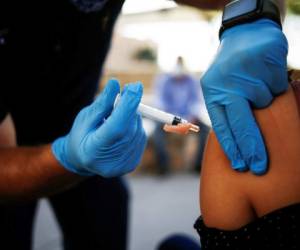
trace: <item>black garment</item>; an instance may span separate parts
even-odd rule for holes
[[[57,218],[64,237],[62,243],[65,250],[121,250],[126,249],[127,241],[127,231],[128,201],[129,200],[127,187],[121,178],[109,179],[103,179],[100,177],[94,177],[71,189],[62,193],[49,197],[49,201]],[[37,202],[28,202],[28,203],[16,205],[0,205],[0,250],[30,250],[32,243],[32,226]],[[50,245],[45,245],[44,249],[51,249]],[[51,234],[48,239],[52,239]]]
[[[125,0],[109,0],[102,9],[95,12],[83,13],[69,0],[49,0],[41,1],[35,0],[23,1],[0,1],[0,119],[2,120],[8,112],[12,115],[16,128],[18,145],[35,145],[49,143],[68,132],[77,113],[85,106],[92,102],[97,88],[102,66],[109,48],[113,26]],[[94,177],[66,192],[51,197],[50,201],[64,234],[64,241],[65,249],[90,249],[121,250],[126,248],[127,213],[128,192],[121,179],[106,180],[99,177]],[[31,202],[17,206],[7,205],[0,205],[0,235],[1,249],[31,249],[32,222],[34,217],[36,202]]]
[[[299,238],[300,228],[300,203],[298,204],[292,205],[272,212],[256,220],[237,230],[231,231],[220,230],[206,227],[201,216],[194,225],[200,236],[202,249],[215,250],[221,249],[224,250],[228,249],[233,250],[255,250],[259,249],[270,250],[281,250],[300,249],[300,242]]]
[[[1,30],[6,30],[5,39],[7,44],[0,46],[0,98],[2,106],[0,110],[5,109],[13,115],[17,131],[17,138],[20,145],[36,144],[50,142],[55,138],[68,132],[76,115],[80,109],[90,103],[94,97],[103,63],[110,45],[112,29],[118,14],[121,9],[124,0],[109,0],[102,10],[89,13],[80,12],[69,0],[48,0],[44,1],[32,0],[30,1],[0,1],[0,21],[5,17],[6,26]]]

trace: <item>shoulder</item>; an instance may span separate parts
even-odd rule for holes
[[[232,169],[228,160],[220,146],[214,133],[210,133],[206,147],[205,154],[202,165],[200,189],[200,199],[201,211],[204,222],[209,227],[220,228],[218,229],[232,230],[237,229],[253,220],[254,216],[255,216],[252,209],[251,203],[244,191],[243,184],[243,180],[245,177],[246,173],[238,173],[233,170]]]
[[[299,166],[300,158],[300,122],[298,110],[293,91],[290,88],[288,92],[276,98],[269,108],[254,111],[256,120],[260,128],[266,144],[269,158],[269,170],[267,174],[262,176],[255,176],[251,172],[241,173],[232,170],[229,162],[217,140],[215,135],[212,133],[209,138],[203,163],[203,167],[201,175],[201,209],[204,221],[210,226],[218,227],[221,229],[234,229],[244,225],[257,217],[260,217],[277,209],[296,203],[300,202],[300,170]]]

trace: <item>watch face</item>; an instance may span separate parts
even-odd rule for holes
[[[259,0],[236,0],[234,1],[233,1],[229,4],[226,7],[223,14],[223,21],[225,21],[253,12],[257,10],[259,6]]]

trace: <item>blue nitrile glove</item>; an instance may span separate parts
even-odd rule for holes
[[[251,110],[251,106],[258,108],[263,108],[268,106],[272,102],[273,98],[286,90],[288,86],[287,67],[287,61],[288,43],[278,24],[268,19],[262,19],[254,22],[236,26],[227,30],[222,34],[221,41],[217,55],[212,64],[201,79],[205,100],[214,131],[219,141],[231,162],[234,169],[243,171],[249,168],[254,173],[259,175],[263,174],[267,171],[268,159],[263,139],[260,132]]]
[[[124,89],[118,106],[113,111],[114,100],[120,90],[119,84],[117,80],[110,80],[104,90],[96,100],[89,106],[85,108],[77,115],[72,128],[69,134],[56,140],[52,145],[52,151],[59,162],[67,169],[75,173],[86,176],[96,174],[105,177],[112,177],[125,174],[134,170],[140,161],[146,145],[146,137],[141,118],[137,111],[143,92],[142,84],[139,83],[126,85]]]

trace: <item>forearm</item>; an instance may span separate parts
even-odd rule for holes
[[[52,194],[65,189],[83,180],[83,178],[64,169],[58,162],[52,153],[50,145],[37,147],[24,147],[0,148],[0,202],[15,201],[33,199]]]
[[[226,4],[230,2],[230,0],[214,0],[216,1],[210,0],[174,0],[179,4],[183,4],[198,8],[203,9],[219,9],[223,8]],[[285,15],[286,7],[286,0],[273,0],[279,7],[284,18]]]
[[[179,4],[183,4],[187,5],[201,9],[220,9],[224,7],[228,2],[231,2],[228,0],[214,0],[216,1],[210,0],[174,0]]]
[[[286,2],[288,1],[284,0],[273,0],[273,2],[274,2],[279,6],[282,17],[282,21],[284,20],[286,13]]]

